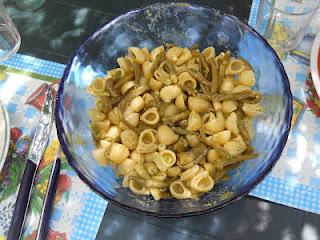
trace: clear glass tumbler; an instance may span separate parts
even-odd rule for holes
[[[262,0],[259,7],[256,25],[256,29],[263,35],[277,52],[287,52],[297,48],[313,18],[319,6],[320,0]]]
[[[9,15],[6,13],[4,5],[0,2],[0,61],[4,61],[6,60],[17,52],[19,48],[21,43],[21,39],[19,34],[16,28]]]

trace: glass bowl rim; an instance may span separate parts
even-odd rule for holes
[[[80,179],[96,193],[104,199],[125,209],[150,216],[167,218],[174,217],[183,217],[194,216],[214,211],[220,209],[229,204],[239,200],[246,196],[251,191],[268,175],[280,157],[284,147],[287,141],[291,126],[291,122],[293,113],[293,99],[287,74],[278,56],[274,50],[269,44],[254,28],[243,22],[237,17],[223,12],[212,7],[191,3],[172,2],[170,3],[157,3],[130,10],[111,21],[105,22],[96,29],[80,46],[68,62],[60,82],[56,98],[55,119],[58,137],[63,153],[64,153],[69,164],[76,172]],[[112,26],[122,19],[155,6],[191,7],[201,9],[212,11],[221,16],[229,19],[242,27],[246,31],[256,36],[269,50],[275,58],[283,77],[284,90],[288,106],[286,110],[285,117],[286,121],[284,123],[285,129],[280,138],[279,144],[271,156],[272,158],[266,170],[259,175],[250,185],[246,186],[244,190],[234,195],[232,198],[222,201],[218,204],[209,208],[196,211],[188,211],[181,213],[163,213],[140,209],[134,206],[129,206],[115,199],[107,193],[101,190],[83,174],[77,165],[68,148],[63,136],[64,132],[59,114],[61,108],[60,103],[60,98],[64,89],[64,82],[69,76],[71,67],[74,60],[80,52],[86,46],[98,35]]]

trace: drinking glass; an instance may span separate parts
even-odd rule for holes
[[[5,8],[3,4],[3,3],[0,2],[0,61],[4,61],[6,60],[17,52],[19,48],[21,43],[21,39],[19,34],[16,28],[9,15],[5,12]]]
[[[262,0],[258,10],[256,28],[268,41],[276,51],[284,52],[288,52],[298,47],[319,6],[320,0]]]

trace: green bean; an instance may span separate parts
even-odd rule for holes
[[[203,136],[205,135],[200,133],[200,141],[201,141],[210,147],[216,150],[220,156],[224,157],[225,158],[229,158],[231,157],[230,154],[223,150],[223,148],[214,140],[212,138],[210,142],[205,136]]]
[[[151,72],[153,72],[159,67],[163,60],[165,56],[165,52],[163,52],[159,53],[156,57],[156,58],[153,62],[152,66],[151,67]]]
[[[208,75],[210,71],[209,65],[207,61],[203,55],[204,54],[200,53],[200,59],[202,71],[204,75],[205,78],[208,78]]]
[[[205,85],[211,85],[211,83],[200,73],[193,69],[189,68],[185,68],[186,73],[187,72],[194,78],[199,82]]]
[[[111,100],[112,98],[108,96],[106,97],[97,97],[96,102],[96,108],[100,111],[101,111],[106,114],[113,108]]]
[[[196,95],[208,101],[212,101],[213,98],[211,94],[204,93],[200,93]]]
[[[118,106],[121,113],[123,113],[125,111],[125,107],[136,97],[146,92],[151,89],[147,86],[140,86],[134,89],[131,89],[124,97],[120,102]]]
[[[141,121],[139,121],[139,123],[137,127],[135,127],[135,131],[139,134],[146,129],[156,129],[164,123],[160,122],[156,123],[158,124],[153,125],[149,125]]]
[[[205,144],[201,143],[196,146],[192,148],[191,147],[190,153],[191,151],[196,158],[193,161],[194,164],[198,164],[202,159],[203,158],[207,156],[209,149]]]
[[[116,105],[121,101],[122,97],[121,96],[117,96],[117,97],[112,98],[109,100],[112,106]]]
[[[219,67],[219,75],[220,83],[221,83],[223,78],[225,74],[225,69],[226,71],[227,66],[229,63],[231,56],[231,52],[229,51],[227,51],[224,56],[223,60]]]
[[[212,94],[217,93],[220,87],[219,84],[219,78],[218,69],[216,65],[215,61],[212,57],[209,61],[211,69],[211,92]]]
[[[158,108],[159,115],[162,119],[163,118],[167,108],[170,104],[171,103],[165,103],[161,101],[160,101],[156,103],[157,108]]]
[[[195,94],[195,89],[192,88],[184,85],[181,85],[180,87],[182,91],[186,92],[190,95],[194,96]]]
[[[200,88],[202,92],[206,94],[210,94],[210,90],[208,85],[203,85],[205,84],[200,83]]]
[[[217,182],[219,182],[222,178],[223,180],[223,177],[227,174],[227,170],[224,169],[220,170],[221,171],[215,173],[214,177],[214,181]]]
[[[143,86],[140,84],[141,74],[142,76],[141,71],[141,65],[136,62],[134,64],[134,75],[135,87],[137,88],[139,86]]]
[[[256,92],[255,91],[256,95],[254,97],[250,98],[243,99],[242,101],[247,103],[254,104],[259,103],[261,101],[262,97],[262,95],[260,93]]]
[[[251,141],[250,136],[242,121],[239,118],[238,125],[240,134],[242,138],[247,146],[248,147],[252,146],[251,145]]]
[[[188,118],[190,114],[190,110],[187,110],[182,112],[169,117],[164,117],[163,120],[164,123],[174,123]]]
[[[176,71],[173,63],[169,60],[165,60],[164,63],[164,64],[168,69],[169,70],[168,73],[171,74],[176,74]]]
[[[254,159],[258,157],[259,155],[256,153],[252,153],[254,154],[245,154],[237,155],[228,159],[224,160],[224,164],[223,162],[224,167],[228,166],[229,165],[235,164],[240,162],[240,163],[246,160]]]
[[[247,100],[256,101],[260,101],[261,97],[261,94],[257,92],[253,91],[243,91],[245,92],[235,93],[222,93],[224,94],[217,93],[213,95],[212,96],[212,101],[217,101],[234,100]]]
[[[124,84],[125,83],[132,79],[133,75],[134,74],[130,72],[126,73],[129,75],[126,76],[121,78],[115,82],[114,87],[114,88],[118,88]]]
[[[181,127],[177,127],[170,123],[169,124],[170,128],[176,133],[182,135],[194,134],[194,133],[185,129]]]
[[[203,74],[204,72],[204,74],[205,79],[208,75],[209,71],[209,67],[208,63],[202,53],[197,50],[193,49],[191,51],[192,56],[199,58],[201,66],[202,72]]]
[[[108,92],[109,92],[111,96],[116,97],[120,95],[117,88],[116,90],[114,87],[114,80],[115,82],[114,78],[110,78],[106,80],[106,88]]]
[[[174,152],[178,153],[183,152],[185,151],[188,145],[188,144],[184,138],[182,137],[180,137],[177,142],[173,145],[173,148],[172,148]]]
[[[237,118],[239,121],[243,120],[246,116],[247,115],[243,112],[242,108],[243,104],[242,102],[239,102],[238,107],[236,111]]]
[[[164,63],[164,68],[166,67],[168,68],[168,72],[170,76],[170,79],[171,83],[176,83],[177,81],[177,75],[176,70],[174,65],[171,61],[167,60],[165,60]]]

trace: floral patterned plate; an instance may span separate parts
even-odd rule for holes
[[[10,127],[8,115],[5,107],[1,101],[0,102],[0,173],[1,171],[5,161],[9,146],[10,138]]]

